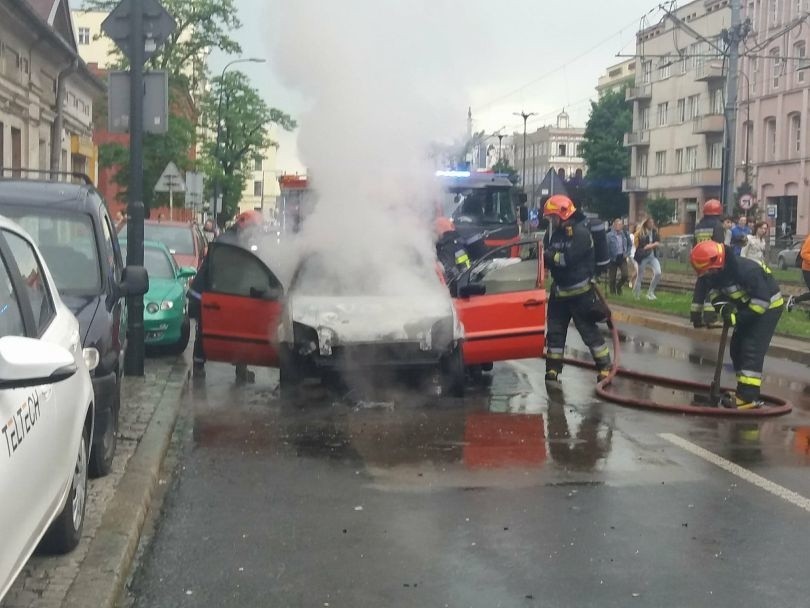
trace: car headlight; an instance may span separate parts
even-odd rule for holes
[[[337,337],[335,332],[330,328],[321,326],[317,329],[319,349],[320,355],[325,356],[331,356],[333,343],[335,342]]]
[[[160,305],[154,302],[149,302],[146,307],[146,311],[151,314],[153,314],[157,313],[160,309]]]
[[[91,347],[87,347],[89,348],[84,348],[82,352],[85,363],[89,371],[93,371],[98,366],[100,359],[100,355],[98,349]]]
[[[163,301],[160,306],[160,310],[163,311],[169,310],[173,308],[174,306],[174,302],[172,301]]]

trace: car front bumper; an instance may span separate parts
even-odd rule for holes
[[[184,316],[181,311],[168,310],[152,314],[144,313],[144,321],[145,344],[152,346],[167,345],[176,344],[181,339]]]

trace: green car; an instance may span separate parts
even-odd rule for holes
[[[186,296],[189,280],[196,275],[196,269],[189,267],[178,267],[168,248],[164,244],[154,241],[144,241],[144,265],[149,275],[149,290],[144,296],[144,319],[145,345],[168,347],[172,352],[182,353],[188,345],[190,334],[190,326]],[[126,252],[127,240],[121,240],[121,248]]]

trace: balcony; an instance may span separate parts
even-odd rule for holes
[[[642,192],[648,190],[648,177],[644,176],[635,176],[633,177],[623,178],[622,187],[623,192]]]
[[[691,172],[691,185],[696,186],[707,187],[712,186],[719,187],[721,183],[721,169],[717,168],[709,168],[705,169],[696,169]]]
[[[708,82],[718,80],[723,80],[725,77],[722,64],[720,61],[714,61],[710,62],[706,62],[698,66],[696,70],[695,81]]]
[[[724,133],[725,119],[722,114],[705,114],[707,115],[696,116],[693,120],[693,134],[720,134]]]
[[[646,130],[627,133],[624,134],[624,147],[641,146],[650,146],[650,133]]]
[[[651,90],[651,84],[637,85],[639,86],[629,87],[626,91],[626,102],[645,99],[651,99],[652,95]]]

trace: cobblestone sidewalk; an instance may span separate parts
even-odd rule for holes
[[[186,373],[183,358],[161,357],[146,360],[144,378],[125,378],[122,388],[122,404],[120,418],[118,445],[111,473],[103,478],[89,480],[88,499],[82,539],[78,547],[70,554],[63,556],[42,556],[35,553],[1,603],[0,608],[59,608],[78,573],[80,566],[99,527],[107,507],[141,439],[170,380],[175,381]]]

